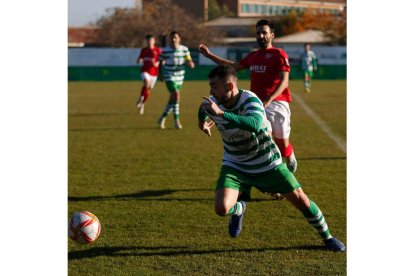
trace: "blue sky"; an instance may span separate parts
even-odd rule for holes
[[[134,0],[68,0],[68,26],[81,26],[88,25],[88,23],[93,23],[97,21],[101,17],[106,14],[106,9],[110,8],[119,7],[134,7]]]

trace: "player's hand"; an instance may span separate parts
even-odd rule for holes
[[[193,61],[188,61],[188,67],[193,68],[195,67],[195,65]]]
[[[265,108],[270,105],[270,104],[272,101],[273,100],[269,97],[270,98],[267,98],[263,100],[262,101],[263,105]]]
[[[206,101],[202,104],[203,108],[209,113],[215,116],[218,116],[223,117],[224,113],[217,105],[217,104],[208,97],[203,96],[203,97]]]
[[[211,54],[211,53],[206,45],[202,44],[200,44],[198,48],[198,52],[202,54],[204,56],[208,58]]]
[[[214,121],[210,120],[206,121],[199,121],[198,124],[199,128],[211,138],[211,129],[214,125],[215,124]]]

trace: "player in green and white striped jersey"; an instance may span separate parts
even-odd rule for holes
[[[188,66],[193,69],[195,66],[191,58],[189,50],[186,46],[180,44],[181,42],[181,37],[179,33],[175,31],[170,33],[170,45],[162,49],[162,53],[159,57],[160,61],[160,80],[165,80],[167,88],[170,93],[169,100],[161,116],[158,120],[161,129],[165,129],[165,120],[169,113],[173,110],[174,116],[175,128],[180,129],[182,128],[179,118],[179,105],[180,93],[183,84],[185,73],[185,66]]]
[[[218,66],[209,73],[210,97],[204,97],[204,101],[200,107],[198,115],[200,129],[211,138],[211,128],[216,125],[221,135],[224,145],[224,151],[223,162],[220,175],[217,181],[215,199],[215,212],[221,216],[230,215],[229,228],[230,237],[236,237],[240,234],[242,227],[242,221],[246,208],[246,203],[238,200],[240,192],[248,192],[253,186],[263,192],[280,193],[296,207],[300,210],[308,221],[319,233],[324,242],[327,249],[334,251],[345,251],[345,246],[331,235],[327,224],[322,213],[316,204],[307,197],[299,183],[283,162],[278,148],[267,131],[265,110],[261,101],[254,93],[237,87],[237,74],[233,66]]]
[[[310,93],[311,91],[311,80],[313,76],[313,74],[317,69],[317,58],[315,54],[311,49],[311,47],[310,43],[305,43],[304,46],[305,51],[301,54],[300,58],[301,62],[301,68],[304,74],[304,82],[305,92]]]

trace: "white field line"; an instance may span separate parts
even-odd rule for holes
[[[321,119],[305,102],[299,95],[295,94],[292,93],[292,95],[309,117],[311,117],[322,130],[335,142],[342,151],[346,153],[346,144],[344,140],[332,131],[326,123],[326,122]]]

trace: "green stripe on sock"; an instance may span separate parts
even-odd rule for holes
[[[239,202],[237,202],[229,211],[226,215],[226,216],[230,215],[234,215],[236,214],[240,215],[242,211],[242,204]]]
[[[318,232],[321,237],[325,239],[331,237],[331,235],[327,224],[321,211],[317,205],[312,201],[310,201],[310,205],[308,209],[309,210],[304,211],[303,214],[308,221],[308,223],[312,225]]]
[[[177,103],[176,102],[173,106],[174,119],[177,120],[179,119],[179,104]]]

